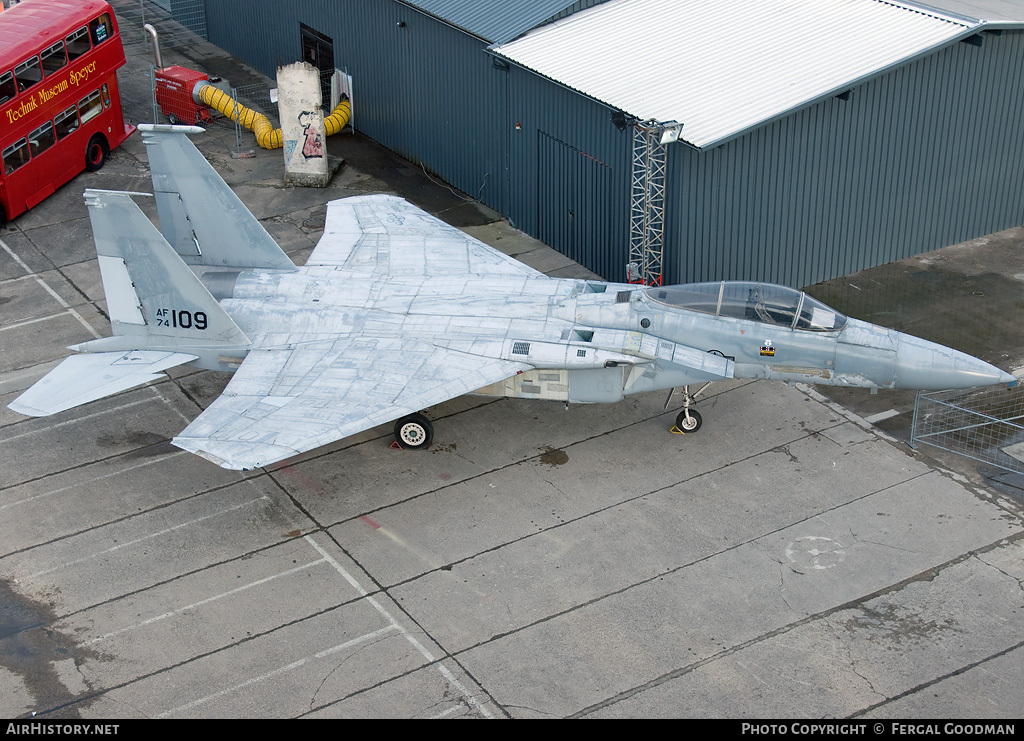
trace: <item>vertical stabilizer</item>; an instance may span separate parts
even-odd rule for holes
[[[247,269],[295,270],[294,264],[188,138],[188,134],[203,131],[197,127],[142,124],[138,127],[142,134],[150,165],[162,233],[176,252],[190,265]]]
[[[89,189],[86,196],[114,336],[144,336],[152,340],[138,347],[161,345],[181,348],[206,345],[248,347],[249,340],[192,271],[175,252],[127,193]]]

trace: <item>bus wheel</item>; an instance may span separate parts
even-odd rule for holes
[[[109,149],[106,140],[103,136],[97,134],[92,137],[89,142],[86,151],[86,169],[91,172],[99,171],[104,165],[109,155]]]

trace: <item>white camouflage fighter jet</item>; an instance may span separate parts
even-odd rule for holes
[[[423,448],[432,442],[432,426],[421,410],[467,393],[576,402],[615,402],[630,394],[683,387],[683,407],[675,422],[682,431],[695,432],[702,424],[688,386],[732,378],[764,378],[872,388],[946,389],[1015,382],[1010,375],[976,358],[911,336],[846,317],[800,291],[755,282],[716,282],[652,288],[546,276],[391,195],[360,196],[330,202],[323,235],[304,267],[296,267],[187,138],[197,127],[140,126],[150,161],[162,235],[125,192],[86,191],[113,335],[71,347],[75,352],[9,406],[31,417],[49,415],[155,380],[163,370],[182,364],[235,373],[222,395],[171,441],[227,469],[250,469],[271,464],[396,419],[395,438],[403,448]]]

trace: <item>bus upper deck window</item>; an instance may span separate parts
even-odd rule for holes
[[[90,23],[90,28],[93,41],[97,45],[101,43],[111,36],[112,32],[112,24],[109,14],[104,13],[96,19]]]
[[[17,93],[14,77],[10,71],[0,73],[0,103],[3,103],[13,98]]]
[[[91,49],[91,44],[89,38],[89,30],[84,26],[75,31],[66,38],[67,53],[70,60],[73,60],[86,53]]]
[[[65,50],[65,45],[63,41],[60,41],[43,51],[40,55],[44,74],[48,76],[63,67],[67,64],[67,56]]]
[[[9,175],[29,162],[29,152],[26,138],[22,138],[2,151],[3,173]]]
[[[38,56],[34,56],[17,65],[14,69],[14,75],[17,82],[18,90],[23,91],[34,85],[42,80],[42,73]]]

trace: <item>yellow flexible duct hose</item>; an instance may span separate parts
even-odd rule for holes
[[[327,136],[331,136],[342,131],[350,119],[351,112],[349,100],[344,99],[336,106],[331,115],[324,119],[325,132]]]
[[[201,80],[193,90],[193,96],[196,100],[218,111],[225,116],[237,121],[243,126],[253,131],[260,146],[265,149],[274,149],[283,147],[281,128],[274,129],[267,117],[239,104],[225,92]],[[330,136],[341,131],[350,119],[350,105],[348,100],[343,100],[324,121],[326,134]]]

